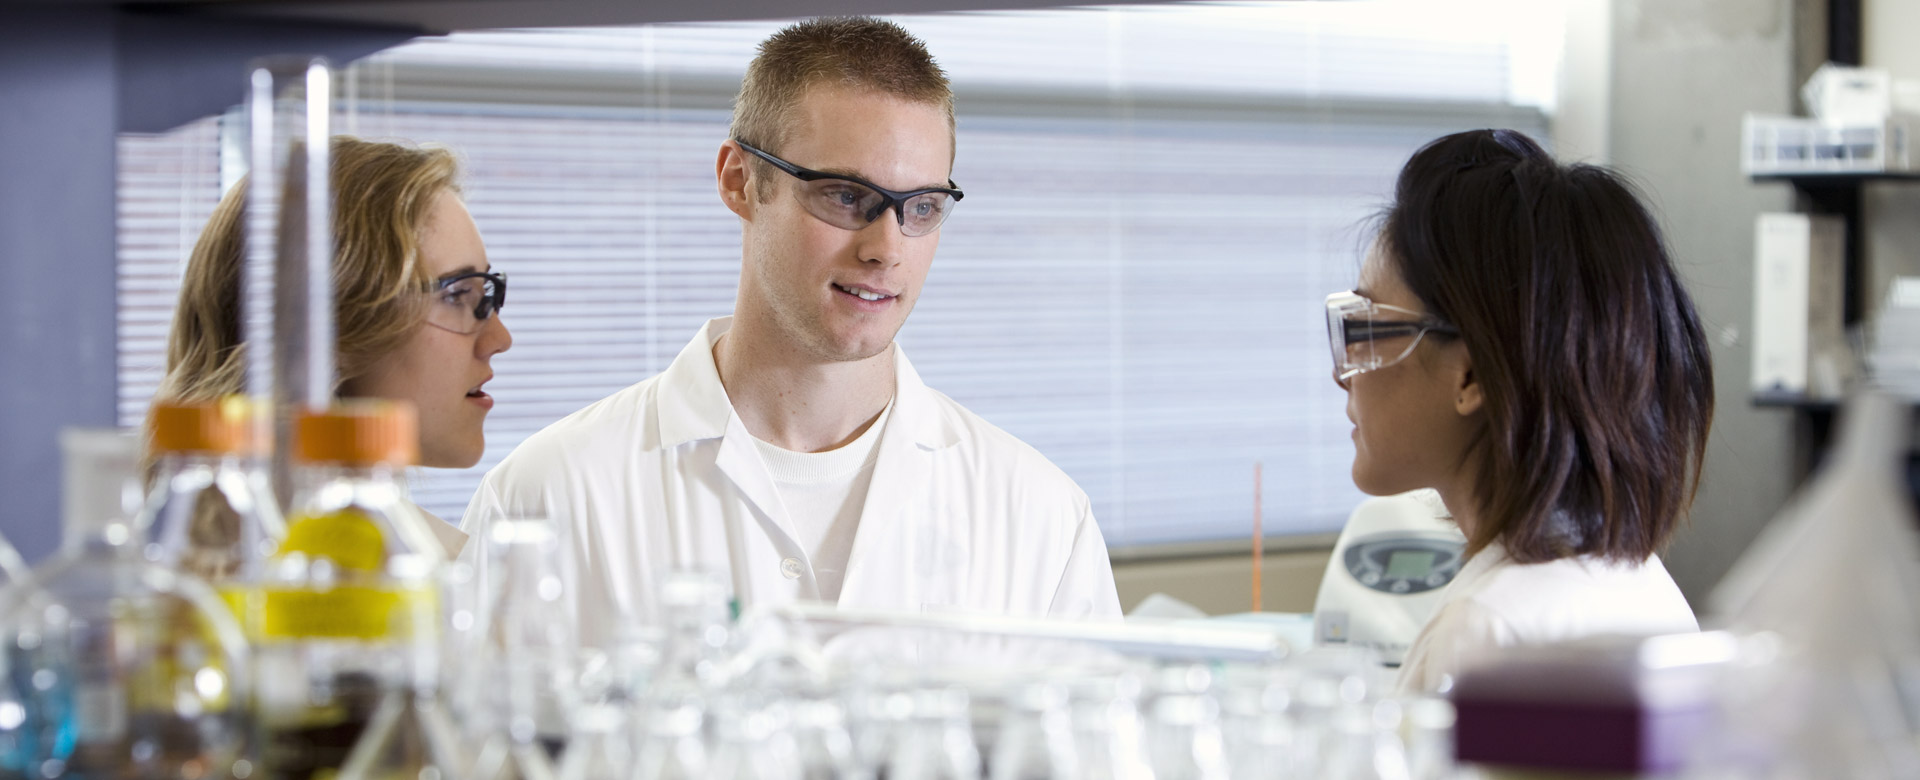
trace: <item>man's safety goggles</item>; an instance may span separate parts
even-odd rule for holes
[[[1327,316],[1335,379],[1343,383],[1355,375],[1393,365],[1403,360],[1413,351],[1429,331],[1458,337],[1458,329],[1436,316],[1390,305],[1380,304],[1352,292],[1331,293],[1326,300]]]
[[[797,194],[807,212],[826,223],[847,230],[861,230],[891,208],[896,212],[900,230],[907,237],[924,236],[938,229],[948,217],[963,194],[951,180],[946,188],[927,188],[903,192],[889,190],[856,177],[807,169],[793,164],[738,139],[733,139],[741,148],[801,181]]]

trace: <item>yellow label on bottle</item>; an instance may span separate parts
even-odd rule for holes
[[[378,525],[358,509],[348,508],[336,512],[295,517],[289,525],[287,538],[280,546],[278,556],[300,553],[312,558],[329,558],[342,573],[342,584],[317,587],[268,586],[255,593],[228,593],[229,604],[248,616],[257,615],[257,620],[244,620],[256,640],[276,640],[322,638],[361,640],[398,640],[412,636],[416,624],[432,626],[436,597],[425,585],[387,581],[381,574],[386,559],[385,538]]]
[[[262,616],[261,635],[263,639],[328,638],[367,640],[400,639],[411,636],[414,624],[432,619],[435,600],[431,589],[413,587],[339,586],[326,589],[268,589],[262,592]]]
[[[311,558],[329,557],[339,568],[360,572],[374,572],[381,569],[386,557],[385,540],[379,526],[358,509],[352,507],[325,514],[297,516],[289,523],[287,539],[280,545],[280,555],[302,553]]]

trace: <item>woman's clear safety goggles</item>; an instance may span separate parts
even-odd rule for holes
[[[446,277],[435,282],[434,299],[428,310],[427,322],[435,327],[465,335],[476,333],[504,304],[507,280],[505,273],[489,272],[469,272]]]
[[[1330,294],[1326,299],[1327,317],[1335,380],[1342,383],[1359,374],[1397,364],[1410,354],[1429,331],[1458,337],[1458,330],[1437,316],[1376,302],[1350,291]]]

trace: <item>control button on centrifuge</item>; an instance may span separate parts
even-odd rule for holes
[[[1410,583],[1403,579],[1394,581],[1390,586],[1390,590],[1395,593],[1407,593],[1410,589]]]
[[[780,566],[782,575],[789,579],[798,579],[802,573],[802,569],[801,562],[795,558],[789,557],[782,560]]]
[[[1435,573],[1428,576],[1425,581],[1427,585],[1432,588],[1436,588],[1445,584],[1447,580],[1445,573]]]
[[[1377,585],[1380,581],[1381,577],[1377,572],[1370,571],[1359,577],[1362,584],[1369,586]]]

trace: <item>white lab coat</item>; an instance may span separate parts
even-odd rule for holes
[[[476,536],[496,516],[545,517],[556,521],[573,565],[583,642],[604,646],[618,638],[617,623],[659,624],[656,590],[663,576],[677,568],[725,572],[742,609],[819,598],[808,550],[803,549],[749,433],[729,402],[712,358],[712,345],[730,327],[731,317],[711,320],[663,373],[625,389],[555,423],[527,440],[484,478],[462,526]],[[896,391],[838,601],[842,608],[1115,618],[1121,613],[1105,544],[1084,491],[1038,452],[925,385],[895,344]]]
[[[1417,636],[1400,669],[1398,687],[1404,692],[1431,692],[1439,689],[1444,681],[1490,649],[1521,644],[1541,644],[1604,634],[1645,636],[1698,631],[1698,623],[1687,601],[1656,555],[1637,565],[1613,564],[1588,555],[1535,564],[1516,564],[1501,545],[1495,542],[1468,560],[1448,587],[1435,613]]]

